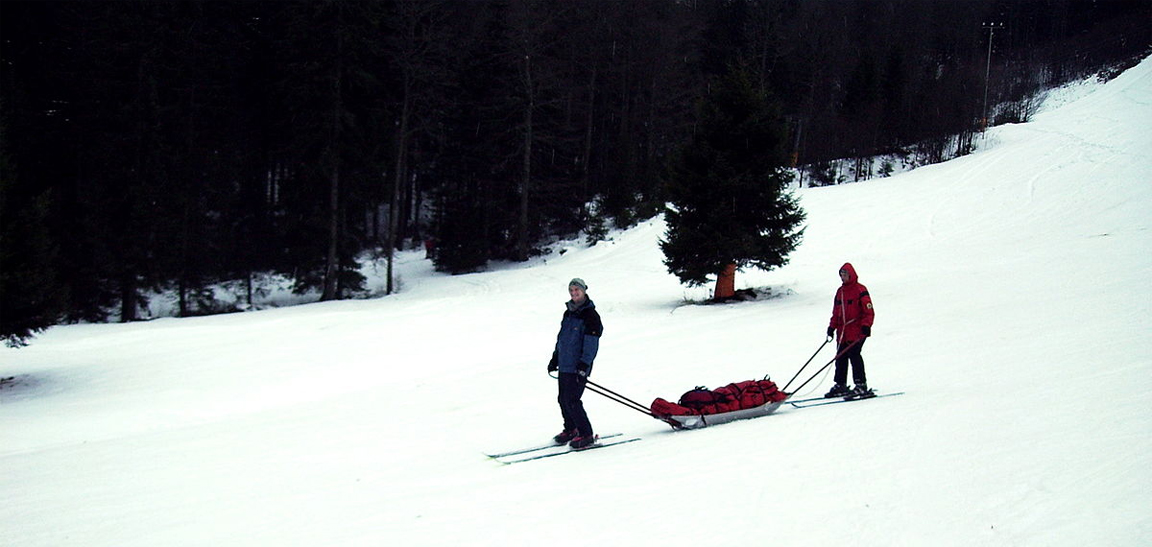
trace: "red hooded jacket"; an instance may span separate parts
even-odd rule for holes
[[[830,326],[838,331],[840,343],[859,340],[865,338],[860,327],[873,325],[874,313],[871,299],[867,288],[858,282],[858,276],[851,263],[846,263],[840,268],[848,273],[848,278],[836,292]]]

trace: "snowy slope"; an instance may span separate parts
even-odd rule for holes
[[[1152,61],[1146,61],[1120,77],[1027,123],[992,129],[979,153],[887,179],[800,192],[809,219],[805,240],[785,269],[740,274],[739,285],[771,289],[771,297],[732,306],[684,305],[707,291],[682,288],[660,263],[661,219],[653,220],[592,248],[580,245],[527,266],[456,277],[437,275],[418,254],[401,257],[405,292],[383,299],[326,303],[217,317],[53,328],[22,350],[0,350],[0,376],[18,379],[0,391],[0,543],[13,546],[346,545],[680,545],[725,539],[779,545],[1146,545],[1152,542],[1152,418],[1143,388],[1152,381],[1152,293]],[[560,429],[553,382],[545,372],[570,277],[583,276],[607,326],[593,380],[642,402],[768,374],[785,382],[822,342],[841,263],[853,261],[877,304],[875,335],[865,348],[871,385],[905,396],[801,410],[684,433],[589,393],[584,399],[597,429],[643,436],[639,443],[508,467],[487,460],[481,452],[539,443]],[[823,375],[803,391],[818,395],[831,381]]]

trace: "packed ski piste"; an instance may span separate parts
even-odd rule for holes
[[[1147,546],[1152,538],[1152,414],[1142,387],[1152,377],[1152,60],[1103,83],[1095,80],[1053,91],[1029,122],[990,127],[971,155],[871,181],[795,191],[808,217],[803,243],[780,269],[741,272],[737,288],[755,288],[755,300],[701,306],[708,288],[684,287],[665,267],[658,243],[667,226],[660,217],[611,233],[606,242],[558,241],[553,252],[525,263],[493,264],[489,272],[452,276],[437,273],[422,251],[395,257],[401,291],[389,297],[298,305],[289,287],[282,292],[284,306],[219,316],[128,323],[76,324],[46,330],[28,348],[0,349],[0,543],[17,547],[693,545],[737,535],[770,545]],[[867,288],[874,325],[859,308],[864,287],[846,287],[840,272]],[[561,376],[575,376],[564,401],[575,423],[563,424]],[[867,376],[856,375],[852,359],[858,349]],[[578,436],[594,438],[582,451],[568,446]],[[859,383],[876,395],[867,399],[853,392]],[[572,301],[572,280],[587,299]],[[834,359],[848,357],[841,378]]]

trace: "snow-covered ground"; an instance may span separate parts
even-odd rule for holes
[[[404,291],[387,298],[317,304],[214,317],[53,328],[21,350],[0,349],[0,377],[16,377],[0,390],[0,542],[12,546],[355,545],[684,545],[725,542],[777,545],[1147,545],[1152,543],[1152,409],[1145,389],[1152,381],[1152,60],[1075,100],[1043,111],[1031,123],[995,128],[980,153],[872,182],[800,191],[808,217],[805,241],[783,270],[740,274],[737,284],[771,290],[758,301],[716,306],[685,305],[708,296],[706,289],[684,289],[661,265],[662,220],[652,220],[592,248],[574,242],[563,255],[485,273],[454,277],[435,274],[419,253],[401,256]],[[772,416],[683,433],[589,392],[584,399],[598,431],[642,436],[642,442],[504,467],[481,453],[538,443],[560,430],[554,382],[545,371],[571,276],[585,278],[606,326],[593,380],[642,402],[769,374],[783,384],[822,342],[841,263],[854,262],[878,309],[874,335],[864,350],[871,385],[904,396],[806,409],[783,408]],[[820,394],[831,382],[823,374],[798,396]]]

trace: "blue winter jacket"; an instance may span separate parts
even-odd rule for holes
[[[577,373],[580,363],[585,363],[588,375],[591,375],[591,368],[598,351],[599,341],[603,331],[601,319],[590,297],[581,306],[576,306],[572,301],[568,301],[557,338],[553,359],[557,362],[559,373]]]

